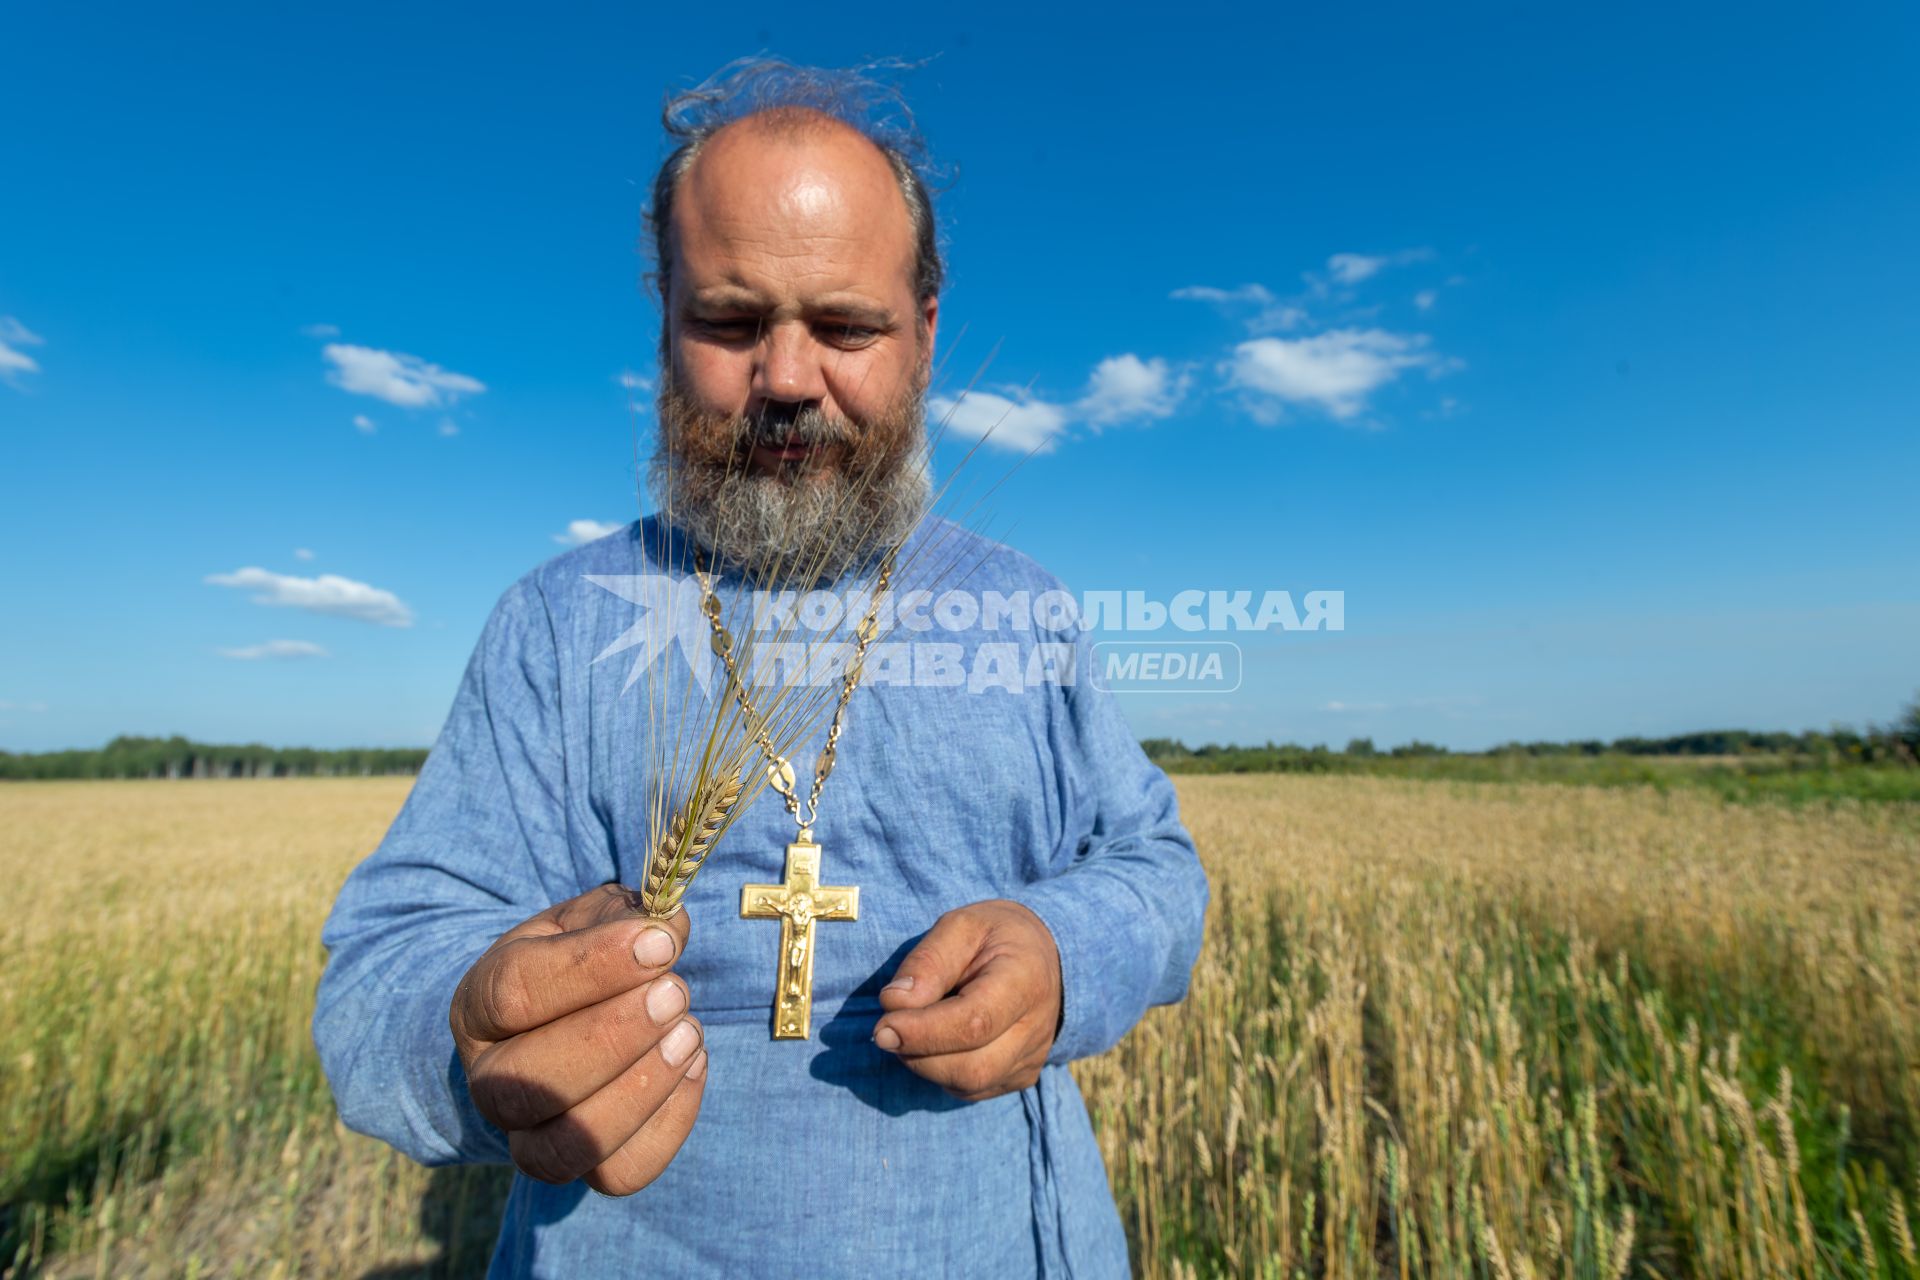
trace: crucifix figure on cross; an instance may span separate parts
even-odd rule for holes
[[[821,849],[805,832],[797,842],[788,845],[784,882],[776,885],[750,884],[743,886],[741,914],[744,919],[781,919],[780,965],[773,1021],[773,1036],[777,1039],[805,1039],[809,1037],[815,928],[817,921],[858,919],[858,886],[824,886],[819,883]]]

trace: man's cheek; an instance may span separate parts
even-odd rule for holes
[[[830,394],[840,415],[857,422],[871,422],[886,415],[888,409],[898,398],[904,383],[901,371],[891,362],[876,359],[871,352],[841,352],[828,361]]]
[[[679,374],[688,396],[701,411],[711,414],[736,416],[743,413],[750,394],[752,371],[750,358],[741,353],[694,341],[685,343],[677,360]]]

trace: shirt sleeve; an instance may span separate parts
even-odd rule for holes
[[[500,597],[469,660],[446,722],[403,807],[378,848],[347,877],[321,935],[330,955],[319,984],[312,1032],[341,1117],[351,1129],[382,1139],[424,1165],[508,1161],[507,1138],[474,1109],[448,1024],[452,993],[466,971],[498,936],[548,906],[615,877],[611,854],[600,842],[572,838],[568,825],[558,669],[552,629],[543,598],[529,579]]]
[[[1047,1062],[1055,1064],[1101,1053],[1116,1044],[1152,1005],[1173,1003],[1184,997],[1199,950],[1210,891],[1192,839],[1179,818],[1177,795],[1167,774],[1147,759],[1109,690],[1093,685],[1093,646],[1085,627],[1074,625],[1073,679],[1060,684],[1051,728],[1065,834],[1054,875],[1028,885],[1013,898],[1034,911],[1052,933],[1059,953],[1063,988],[1062,1022]]]

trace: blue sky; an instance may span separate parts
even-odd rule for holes
[[[756,50],[831,66],[883,55],[933,60],[900,80],[948,177],[940,203],[951,269],[941,325],[949,394],[992,356],[980,386],[1020,405],[1012,421],[1049,444],[996,492],[989,524],[1079,590],[1344,590],[1345,631],[1244,636],[1246,679],[1232,694],[1127,697],[1139,733],[1221,741],[1435,740],[1454,745],[1741,726],[1794,729],[1889,718],[1920,684],[1920,523],[1914,520],[1920,124],[1911,82],[1920,29],[1911,6],[1299,7],[1261,17],[1185,6],[1169,17],[898,7],[826,22],[795,8],[335,6],[16,6],[0,42],[0,538],[0,748],[92,746],[121,731],[320,745],[429,743],[488,608],[577,521],[624,522],[640,511],[632,461],[651,424],[618,376],[651,373],[657,314],[639,284],[638,213],[661,146],[661,94]],[[209,578],[243,572],[354,583],[313,588],[336,612],[269,606]]]

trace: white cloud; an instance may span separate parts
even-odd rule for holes
[[[349,392],[373,397],[404,408],[430,407],[453,403],[462,395],[483,393],[486,386],[473,377],[443,369],[416,356],[342,343],[328,343],[322,350],[323,357],[335,366],[327,380]]]
[[[990,445],[1021,452],[1050,452],[1069,424],[1068,410],[1061,405],[1023,396],[1019,399],[975,390],[957,399],[939,395],[929,399],[928,406],[936,422],[959,437],[985,440]]]
[[[1276,418],[1279,404],[1315,405],[1336,419],[1351,419],[1365,410],[1368,396],[1412,367],[1442,372],[1451,366],[1428,349],[1429,338],[1423,334],[1399,334],[1377,329],[1344,328],[1298,339],[1259,338],[1238,344],[1223,368],[1231,384],[1279,403],[1255,404],[1255,410]]]
[[[1371,701],[1357,702],[1329,701],[1321,705],[1320,710],[1327,713],[1367,714],[1389,711],[1435,711],[1452,718],[1473,718],[1468,715],[1484,706],[1486,700],[1477,694],[1424,696],[1398,701]]]
[[[1095,425],[1150,418],[1164,418],[1173,413],[1189,387],[1190,375],[1184,370],[1172,370],[1163,358],[1142,360],[1131,352],[1102,360],[1090,376],[1087,391],[1074,407],[1077,416]]]
[[[221,655],[232,659],[251,660],[312,658],[325,658],[330,656],[327,650],[317,644],[307,641],[276,639],[257,645],[217,650]]]
[[[1372,255],[1353,253],[1336,253],[1329,258],[1326,265],[1328,273],[1335,283],[1343,285],[1354,285],[1373,277],[1384,269],[1426,260],[1432,257],[1432,249],[1416,248],[1383,255]]]
[[[1191,385],[1191,371],[1158,357],[1144,359],[1130,352],[1104,359],[1090,373],[1084,394],[1069,404],[1038,398],[1023,388],[1003,387],[1000,392],[972,390],[958,396],[932,395],[926,405],[938,429],[959,438],[980,439],[996,447],[1024,453],[1052,451],[1076,421],[1095,428],[1123,422],[1165,418],[1175,412]]]
[[[410,609],[391,592],[335,575],[306,578],[278,574],[256,567],[245,567],[232,573],[208,575],[207,584],[251,590],[256,604],[302,608],[317,613],[354,619],[384,626],[409,627],[414,619]]]
[[[438,425],[438,434],[442,437],[453,437],[459,435],[459,427],[452,419],[443,417]]]
[[[314,553],[311,549],[305,548],[296,548],[293,553],[296,559],[303,561],[310,561],[314,559]]]
[[[1335,283],[1351,285],[1365,280],[1376,274],[1388,264],[1386,257],[1347,253],[1337,253],[1328,258],[1327,268]]]
[[[1421,310],[1429,310],[1435,305],[1438,295],[1437,290],[1427,289],[1416,293],[1413,299],[1415,306]]]
[[[567,545],[581,545],[618,532],[625,528],[624,524],[584,519],[570,521],[564,533],[552,535],[555,542]]]
[[[12,381],[15,375],[35,373],[40,369],[38,362],[24,352],[21,347],[44,345],[44,339],[30,330],[14,316],[0,316],[0,381]]]
[[[318,339],[338,337],[342,331],[337,325],[322,323],[303,326],[300,330],[301,334],[308,337]]]
[[[1250,282],[1229,290],[1208,286],[1189,286],[1174,290],[1170,295],[1172,299],[1202,301],[1226,306],[1255,305],[1259,310],[1246,322],[1250,332],[1261,333],[1291,330],[1298,327],[1308,319],[1308,312],[1296,302],[1277,298],[1266,286]]]
[[[48,708],[48,704],[42,701],[35,701],[23,703],[6,700],[0,700],[0,712],[13,712],[44,713]]]
[[[1308,320],[1308,313],[1304,308],[1289,304],[1278,304],[1263,308],[1248,324],[1250,330],[1259,333],[1295,330]]]
[[[1192,300],[1226,304],[1227,303],[1245,302],[1266,305],[1273,303],[1276,299],[1265,286],[1257,283],[1248,283],[1229,290],[1211,286],[1189,286],[1176,289],[1169,296],[1176,300]]]
[[[355,427],[364,434],[373,434],[377,428],[376,424],[371,418],[364,414],[355,414],[352,420]]]
[[[655,385],[654,379],[631,370],[622,370],[614,379],[625,391],[628,411],[634,413],[644,413],[650,408],[644,397]]]

